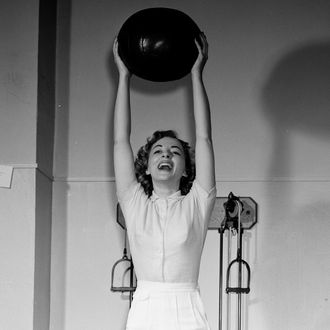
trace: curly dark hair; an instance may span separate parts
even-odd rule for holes
[[[182,176],[180,184],[180,188],[182,195],[186,195],[190,191],[193,181],[195,178],[195,170],[194,155],[192,150],[188,143],[178,138],[176,132],[172,130],[168,130],[162,131],[158,130],[153,133],[148,139],[147,137],[147,143],[138,150],[136,159],[134,163],[135,167],[136,178],[141,184],[149,198],[152,194],[153,188],[152,177],[146,173],[148,166],[149,153],[151,149],[155,142],[165,137],[175,138],[180,142],[183,148],[185,159],[185,170],[186,176]]]

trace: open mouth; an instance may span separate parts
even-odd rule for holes
[[[168,162],[161,162],[160,164],[159,162],[158,169],[161,170],[171,171],[173,167],[172,163]]]

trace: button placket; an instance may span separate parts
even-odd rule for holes
[[[161,223],[162,233],[162,277],[164,282],[165,280],[165,259],[166,243],[165,245],[166,237],[167,215],[168,211],[168,203],[167,199],[160,199],[159,202],[159,207]]]

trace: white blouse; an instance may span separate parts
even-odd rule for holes
[[[149,199],[141,185],[137,182],[121,196],[118,196],[126,223],[129,243],[136,274],[138,280],[161,282],[198,282],[200,261],[208,226],[209,219],[215,202],[216,192],[215,187],[207,193],[195,179],[189,194],[183,196],[179,191],[166,198],[161,198],[154,193]]]

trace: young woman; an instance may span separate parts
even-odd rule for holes
[[[199,54],[191,71],[196,136],[194,160],[192,159],[189,144],[177,138],[173,131],[157,131],[139,151],[135,162],[130,142],[131,123],[130,104],[130,79],[131,75],[118,54],[118,42],[116,38],[113,48],[114,57],[119,73],[119,79],[114,118],[114,159],[117,194],[126,222],[128,237],[137,279],[137,287],[129,313],[126,328],[128,330],[206,330],[210,329],[199,293],[198,282],[200,262],[209,220],[213,208],[216,195],[214,165],[214,156],[211,133],[211,125],[209,104],[202,77],[203,70],[208,54],[208,45],[205,35],[201,34],[196,44]]]

